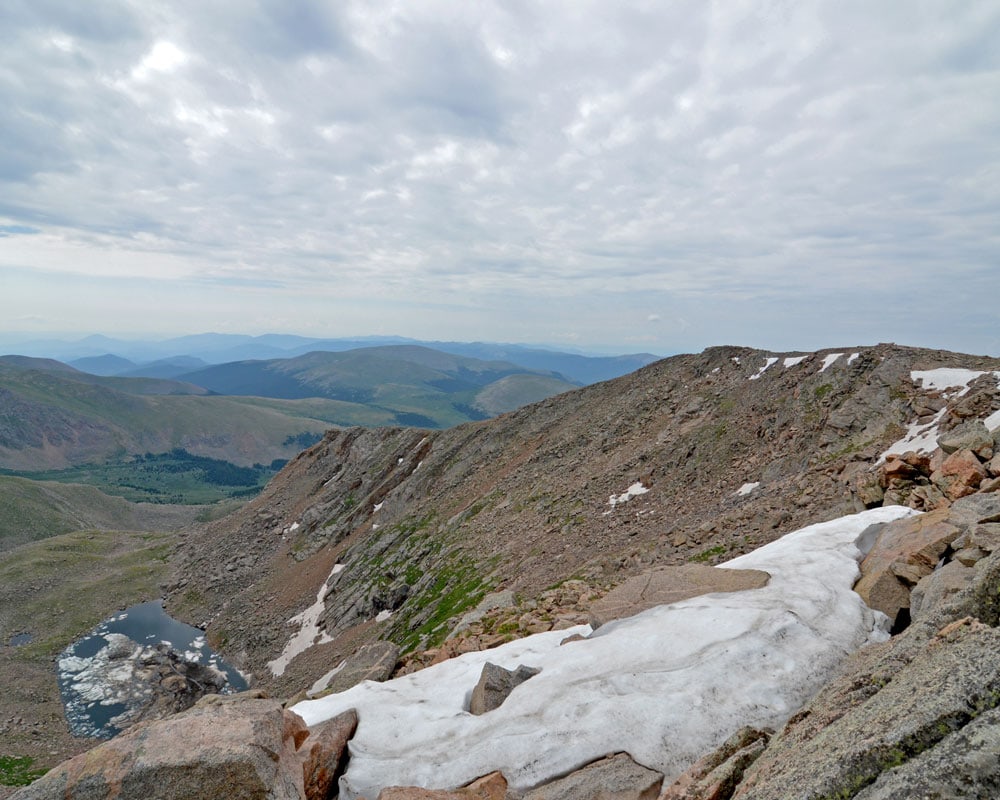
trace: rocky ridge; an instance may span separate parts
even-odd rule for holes
[[[595,603],[618,583],[690,562],[715,563],[776,538],[792,527],[877,505],[899,503],[939,515],[924,527],[950,527],[933,564],[925,549],[890,553],[893,525],[880,532],[881,582],[896,581],[890,615],[903,630],[887,644],[912,660],[931,645],[967,660],[994,647],[995,601],[994,517],[997,441],[987,446],[972,420],[992,417],[1000,406],[995,360],[884,346],[780,357],[733,347],[663,361],[624,379],[572,393],[490,422],[441,432],[338,430],[298,459],[246,510],[187,537],[170,591],[171,608],[207,625],[211,640],[253,670],[259,684],[287,695],[376,637],[410,649],[401,671],[529,633],[586,622]],[[791,740],[798,715],[779,736],[752,732],[708,757],[684,785],[664,788],[664,797],[790,796],[764,792],[767,755]],[[888,747],[897,754],[877,762],[875,782],[896,762],[933,761],[933,750],[955,733],[975,752],[993,752],[993,707],[988,700],[927,746]],[[316,644],[293,657],[287,675],[275,677],[267,667],[289,636],[284,621],[314,600],[320,585]],[[924,387],[915,372],[960,367],[984,372],[959,391]],[[932,425],[942,443],[941,453],[908,451],[879,460],[885,449]],[[386,795],[395,797],[506,796],[497,778],[467,790]],[[897,699],[929,682],[920,670],[895,688]],[[846,713],[843,704],[819,714],[823,730]],[[619,796],[656,797],[660,782],[628,790]],[[989,769],[970,766],[975,786],[992,786]],[[876,783],[855,778],[836,792],[867,790]],[[578,788],[564,795],[539,787],[537,796],[589,796]],[[957,453],[965,469],[941,469]],[[994,689],[988,670],[982,670],[986,698]],[[836,702],[859,695],[833,687]],[[864,738],[864,719],[850,736]],[[873,557],[865,576],[878,571]]]
[[[876,461],[912,425],[933,419],[941,433],[1000,406],[996,359],[878,344],[874,347],[782,355],[729,346],[663,360],[623,378],[571,392],[490,421],[435,432],[395,429],[338,429],[293,461],[259,497],[235,515],[187,535],[166,600],[170,612],[206,628],[211,642],[268,690],[289,695],[373,639],[393,640],[406,654],[483,647],[506,639],[588,620],[587,604],[620,582],[652,568],[693,562],[713,564],[760,546],[795,528],[895,500],[891,486],[877,494]],[[317,644],[293,656],[280,676],[269,668],[295,631],[287,621],[315,601],[322,594],[315,622]],[[961,394],[923,386],[914,373],[944,368],[982,371]],[[508,598],[452,641],[458,622],[488,597]]]

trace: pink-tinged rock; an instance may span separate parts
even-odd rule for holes
[[[861,577],[853,588],[870,607],[883,612],[892,620],[896,619],[901,609],[910,607],[910,590],[908,585],[931,573],[951,542],[961,533],[960,528],[946,521],[950,510],[945,508],[890,523],[881,531],[872,548],[861,564]],[[903,572],[907,578],[905,583],[897,576]]]
[[[303,800],[302,760],[296,750],[308,731],[302,719],[275,700],[226,698],[211,694],[190,710],[162,720],[138,723],[114,739],[61,764],[14,796],[21,800],[97,800],[101,798],[141,798],[145,800],[197,800],[204,797],[249,800]]]
[[[903,460],[902,456],[894,455],[890,455],[879,469],[879,479],[882,489],[889,488],[894,480],[911,481],[920,474],[915,467]]]
[[[664,789],[658,800],[728,800],[740,782],[746,770],[765,749],[771,734],[747,726],[739,730],[716,750],[700,759],[668,787]]]
[[[667,604],[715,592],[729,592],[761,588],[768,583],[770,576],[763,571],[721,568],[700,564],[686,564],[680,566],[660,568],[629,579],[592,604],[590,611],[592,628],[596,628],[612,620],[632,616],[655,606]]]
[[[494,772],[479,779],[464,787],[452,790],[434,790],[415,787],[387,787],[379,793],[377,800],[504,800],[507,792],[507,781],[500,772]]]
[[[975,454],[968,450],[959,450],[948,456],[941,465],[940,473],[948,483],[944,493],[954,499],[974,493],[987,475],[986,470]]]
[[[564,777],[535,788],[523,795],[523,800],[655,800],[659,795],[663,779],[663,774],[637,764],[627,753],[618,753],[592,763]]]
[[[326,800],[336,794],[335,784],[346,763],[346,745],[356,730],[358,719],[356,710],[350,709],[314,727],[302,746],[304,791],[307,800]]]

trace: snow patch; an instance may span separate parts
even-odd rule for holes
[[[768,368],[778,361],[778,357],[768,357],[766,360],[764,365],[755,374],[750,376],[749,380],[754,380],[759,379]]]
[[[737,496],[746,496],[753,492],[756,488],[760,486],[760,482],[746,482],[734,494]]]
[[[342,670],[346,664],[346,660],[342,660],[338,665],[322,676],[313,684],[309,691],[309,695],[315,695],[327,689],[332,678]]]
[[[389,609],[384,609],[377,614],[375,618],[375,622],[382,622],[386,621],[392,617],[392,613]]]
[[[559,646],[568,635],[589,632],[587,626],[538,634],[486,651],[466,654],[385,683],[364,682],[346,691],[292,707],[311,726],[356,707],[360,722],[350,746],[351,761],[340,783],[341,798],[375,797],[387,784],[452,788],[499,769],[518,793],[615,750],[627,750],[637,762],[664,773],[667,783],[743,725],[778,728],[834,673],[847,654],[870,641],[886,641],[888,619],[867,607],[852,590],[861,554],[856,542],[868,526],[916,514],[908,508],[890,506],[803,528],[749,554],[727,562],[725,567],[765,570],[772,576],[768,585],[757,590],[708,595],[657,608],[604,625],[589,638]],[[522,663],[542,671],[517,687],[501,707],[478,717],[467,712],[467,698],[487,660],[512,670]]]
[[[783,365],[786,369],[790,367],[798,365],[809,356],[805,356],[790,357],[786,357],[783,362]]]
[[[910,371],[911,380],[925,390],[940,390],[943,396],[948,399],[964,396],[969,390],[971,382],[988,372],[957,368],[940,368],[932,370]],[[880,456],[876,463],[881,465],[889,455],[900,455],[910,450],[918,452],[931,453],[937,448],[937,440],[940,435],[939,424],[948,409],[940,409],[930,422],[924,423],[917,421],[909,424],[906,434],[899,440],[888,447]],[[992,414],[983,421],[989,431],[1000,425],[1000,410]],[[1000,370],[992,373],[1000,383]]]
[[[822,366],[818,373],[823,373],[837,360],[844,355],[842,352],[828,354],[824,357]],[[859,354],[855,353],[848,361],[848,364]]]
[[[849,357],[847,361],[848,365],[849,365],[854,362],[858,357],[859,359],[860,353],[858,352],[853,352]]]
[[[280,677],[293,659],[314,645],[332,642],[333,638],[319,627],[319,621],[325,608],[324,600],[329,589],[328,584],[329,578],[343,570],[344,564],[334,564],[329,577],[318,588],[315,602],[306,609],[290,618],[288,624],[299,624],[299,630],[290,637],[281,654],[267,665],[274,677]]]
[[[384,504],[384,502],[380,502],[376,504],[375,504],[373,508],[373,513],[380,511]]]
[[[619,495],[612,494],[609,498],[608,504],[613,508],[617,505],[627,502],[634,497],[647,493],[650,490],[644,486],[641,481],[637,481],[629,486],[625,492]]]
[[[971,382],[985,374],[985,371],[978,371],[960,368],[939,368],[934,370],[911,371],[911,380],[915,383],[920,381],[921,387],[926,390],[939,390],[947,397],[962,397],[968,392]],[[1000,370],[992,374],[1000,381]]]
[[[930,422],[922,424],[918,422],[911,423],[906,433],[901,439],[889,446],[880,456],[876,463],[881,465],[889,455],[901,455],[908,451],[930,453],[937,448],[936,440],[940,436],[938,425],[947,411],[946,407],[940,410]]]

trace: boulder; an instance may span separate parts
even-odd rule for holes
[[[658,797],[663,779],[663,774],[637,764],[627,753],[617,753],[590,764],[564,777],[535,788],[523,795],[523,800],[654,800]]]
[[[471,714],[480,715],[497,708],[506,700],[515,687],[537,674],[540,670],[522,665],[518,666],[516,670],[511,671],[492,663],[487,662],[483,667],[480,678],[472,693],[469,710]]]
[[[950,508],[946,508],[889,523],[880,533],[874,545],[861,563],[861,576],[854,588],[869,607],[883,612],[892,620],[897,620],[902,610],[910,607],[910,587],[922,577],[931,573],[953,540],[963,531],[949,520]],[[900,579],[899,574],[907,576],[905,581]]]
[[[930,611],[936,608],[949,598],[969,586],[974,576],[974,570],[954,559],[920,580],[912,590],[910,600],[910,618],[916,620],[928,615]]]
[[[962,450],[970,450],[986,462],[994,456],[994,443],[993,436],[982,422],[977,420],[962,423],[938,438],[937,443],[944,453],[949,455]]]
[[[942,463],[939,471],[934,474],[939,477],[935,482],[945,495],[954,500],[973,493],[978,489],[982,481],[987,475],[986,471],[979,459],[968,449],[957,451],[948,456]]]
[[[387,787],[379,793],[377,800],[504,800],[507,793],[507,781],[500,772],[494,772],[475,781],[466,786],[451,790],[435,790],[416,787]]]
[[[1000,778],[1000,759],[962,750],[971,741],[997,742],[996,725],[971,724],[987,712],[994,711],[1000,699],[1000,661],[996,657],[1000,643],[1000,631],[971,619],[950,624],[929,639],[895,649],[892,642],[861,651],[845,675],[824,689],[806,710],[795,716],[748,770],[733,799],[780,800],[791,797],[867,797],[858,790],[891,778],[897,787],[907,785],[896,778],[901,768],[925,774],[920,764],[950,753],[975,761],[983,783],[971,787],[975,793],[981,785],[996,785]],[[993,797],[991,793],[927,795],[917,793],[884,795],[888,797],[959,796]],[[938,776],[941,781],[956,780],[954,776]]]
[[[728,569],[693,563],[674,567],[663,567],[629,579],[592,604],[590,611],[591,625],[594,629],[613,620],[632,616],[653,607],[672,603],[715,592],[730,592],[761,588],[768,583],[770,576],[765,572],[757,570]]]
[[[319,696],[344,691],[366,680],[381,682],[389,679],[398,662],[400,651],[399,646],[389,641],[379,640],[362,646],[356,652],[346,659],[341,667],[330,679],[325,689],[314,696]]]
[[[195,800],[212,797],[269,800],[304,800],[302,764],[297,749],[309,732],[299,715],[283,709],[278,701],[258,698],[241,699],[207,697],[218,702],[200,702],[193,708],[164,720],[137,723],[119,736],[65,762],[14,795],[19,800],[102,800],[115,797],[149,800]]]
[[[350,709],[314,727],[302,746],[304,791],[307,800],[324,800],[337,794],[336,785],[340,775],[346,767],[346,746],[356,729],[358,722],[358,715],[354,709]]]

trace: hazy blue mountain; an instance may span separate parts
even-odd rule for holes
[[[141,377],[171,379],[183,374],[208,366],[209,362],[197,357],[182,355],[158,360],[139,365],[134,365],[130,368],[116,374],[121,377]]]
[[[108,376],[121,375],[137,367],[136,363],[130,360],[111,353],[107,353],[100,356],[92,356],[76,359],[68,362],[70,366],[81,371],[100,376]]]

